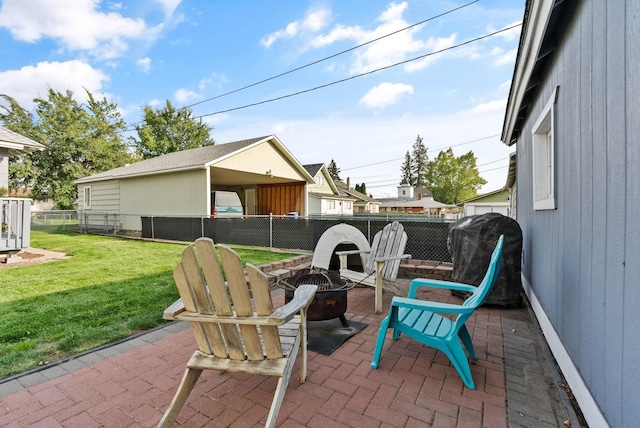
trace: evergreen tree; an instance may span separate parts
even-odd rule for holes
[[[416,187],[421,186],[425,186],[425,176],[428,167],[429,161],[426,147],[423,143],[423,138],[418,135],[412,149],[410,168],[411,174],[411,181],[409,181],[409,185]]]
[[[360,187],[360,193],[364,194],[366,195],[367,193],[366,186],[367,185],[363,182]]]
[[[451,148],[446,151],[441,151],[435,160],[429,163],[427,172],[425,177],[427,186],[432,192],[433,198],[440,202],[448,204],[456,204],[461,201],[477,196],[477,191],[482,185],[486,184],[486,180],[480,176],[476,166],[476,158],[472,151],[469,152],[459,157],[455,157]]]
[[[413,180],[411,168],[412,168],[412,160],[411,155],[408,150],[405,155],[405,159],[401,167],[401,183],[412,184]]]
[[[168,99],[164,108],[154,109],[147,104],[144,108],[144,117],[142,125],[135,126],[139,139],[134,140],[137,152],[144,160],[172,152],[214,145],[215,141],[210,137],[210,132],[213,128],[204,122],[200,122],[193,118],[192,112],[189,108],[176,109]]]
[[[340,174],[340,170],[337,166],[336,162],[332,159],[329,164],[327,168],[329,174],[331,178],[335,181],[341,181],[341,179],[339,175]]]

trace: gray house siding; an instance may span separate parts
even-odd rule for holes
[[[640,316],[640,86],[640,2],[634,0],[602,1],[579,1],[569,21],[561,24],[564,28],[517,143],[517,217],[523,231],[523,276],[538,300],[583,381],[607,422],[614,427],[640,426]],[[538,211],[533,209],[532,170],[532,127],[556,87],[558,92],[555,114],[555,185],[557,209]]]

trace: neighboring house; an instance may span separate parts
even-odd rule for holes
[[[0,196],[0,254],[13,253],[29,246],[30,240],[30,200],[25,198],[12,198]],[[9,186],[9,156],[18,156],[36,151],[44,150],[45,146],[30,139],[0,126],[0,187],[8,192]]]
[[[83,178],[75,181],[78,187],[78,211],[120,214],[121,228],[128,230],[141,230],[140,216],[208,216],[211,212],[210,192],[217,190],[236,191],[240,197],[246,215],[285,215],[291,211],[306,215],[308,211],[307,186],[315,181],[275,135],[262,137],[171,153]]]
[[[516,179],[517,153],[513,151],[510,156],[509,166],[505,188],[509,190],[509,216],[514,219],[517,219],[517,192]]]
[[[347,184],[339,181],[336,184],[340,191],[354,198],[354,213],[361,214],[378,214],[380,211],[380,202],[372,197],[356,190],[350,187],[350,179],[347,177]]]
[[[328,170],[322,162],[318,164],[304,165],[304,167],[315,182],[308,185],[309,205],[308,215],[353,215],[354,211],[354,199],[349,196],[341,193],[329,174]]]
[[[510,190],[506,188],[502,188],[495,191],[491,192],[471,198],[458,204],[458,206],[463,208],[464,216],[468,216],[496,212],[510,217],[509,201],[510,195]]]
[[[508,146],[517,145],[517,218],[523,233],[522,278],[525,291],[557,362],[590,427],[640,427],[640,244],[640,27],[640,3],[636,0],[600,1],[527,0],[519,45],[501,139]]]
[[[18,156],[36,151],[40,151],[44,150],[45,146],[28,138],[23,136],[8,129],[0,126],[0,188],[9,189],[9,156]]]
[[[383,198],[379,199],[380,203],[380,213],[390,213],[425,214],[442,216],[450,210],[457,207],[454,205],[448,205],[434,200],[430,190],[420,187],[414,187],[403,181],[398,187],[398,198]]]
[[[53,210],[55,202],[50,196],[46,196],[39,199],[31,199],[31,212],[37,212]],[[9,196],[17,198],[31,198],[31,192],[27,189],[21,187],[16,190],[11,190]]]

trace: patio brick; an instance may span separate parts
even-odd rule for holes
[[[470,363],[477,390],[467,389],[447,357],[442,353],[403,336],[394,341],[388,332],[378,369],[372,370],[370,364],[380,322],[384,319],[392,294],[383,293],[383,314],[373,314],[373,290],[359,287],[349,292],[348,320],[367,323],[367,327],[329,356],[309,352],[308,375],[306,384],[299,384],[300,364],[298,359],[278,417],[278,426],[287,427],[482,427],[554,426],[566,416],[553,401],[557,396],[548,382],[547,363],[535,346],[533,324],[525,309],[511,312],[507,309],[481,307],[467,322],[479,359]],[[169,323],[165,327],[126,341],[0,384],[0,426],[69,426],[98,427],[155,426],[175,393],[188,361],[196,346],[191,330],[186,323]],[[277,381],[273,377],[204,371],[176,420],[188,427],[220,426],[251,427],[262,426],[266,420]],[[293,272],[303,263],[310,263],[311,255],[268,266],[273,270],[285,268]],[[439,291],[420,292],[423,298],[458,303],[462,299]],[[411,260],[405,264],[413,269],[450,272],[451,266],[430,266]],[[274,288],[274,305],[282,305],[284,297],[280,289]],[[404,278],[400,281],[407,287],[411,279]]]

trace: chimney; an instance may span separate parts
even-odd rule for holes
[[[422,193],[418,193],[418,200],[422,200]]]
[[[351,189],[350,182],[350,177],[347,177],[346,181],[347,189]]]

